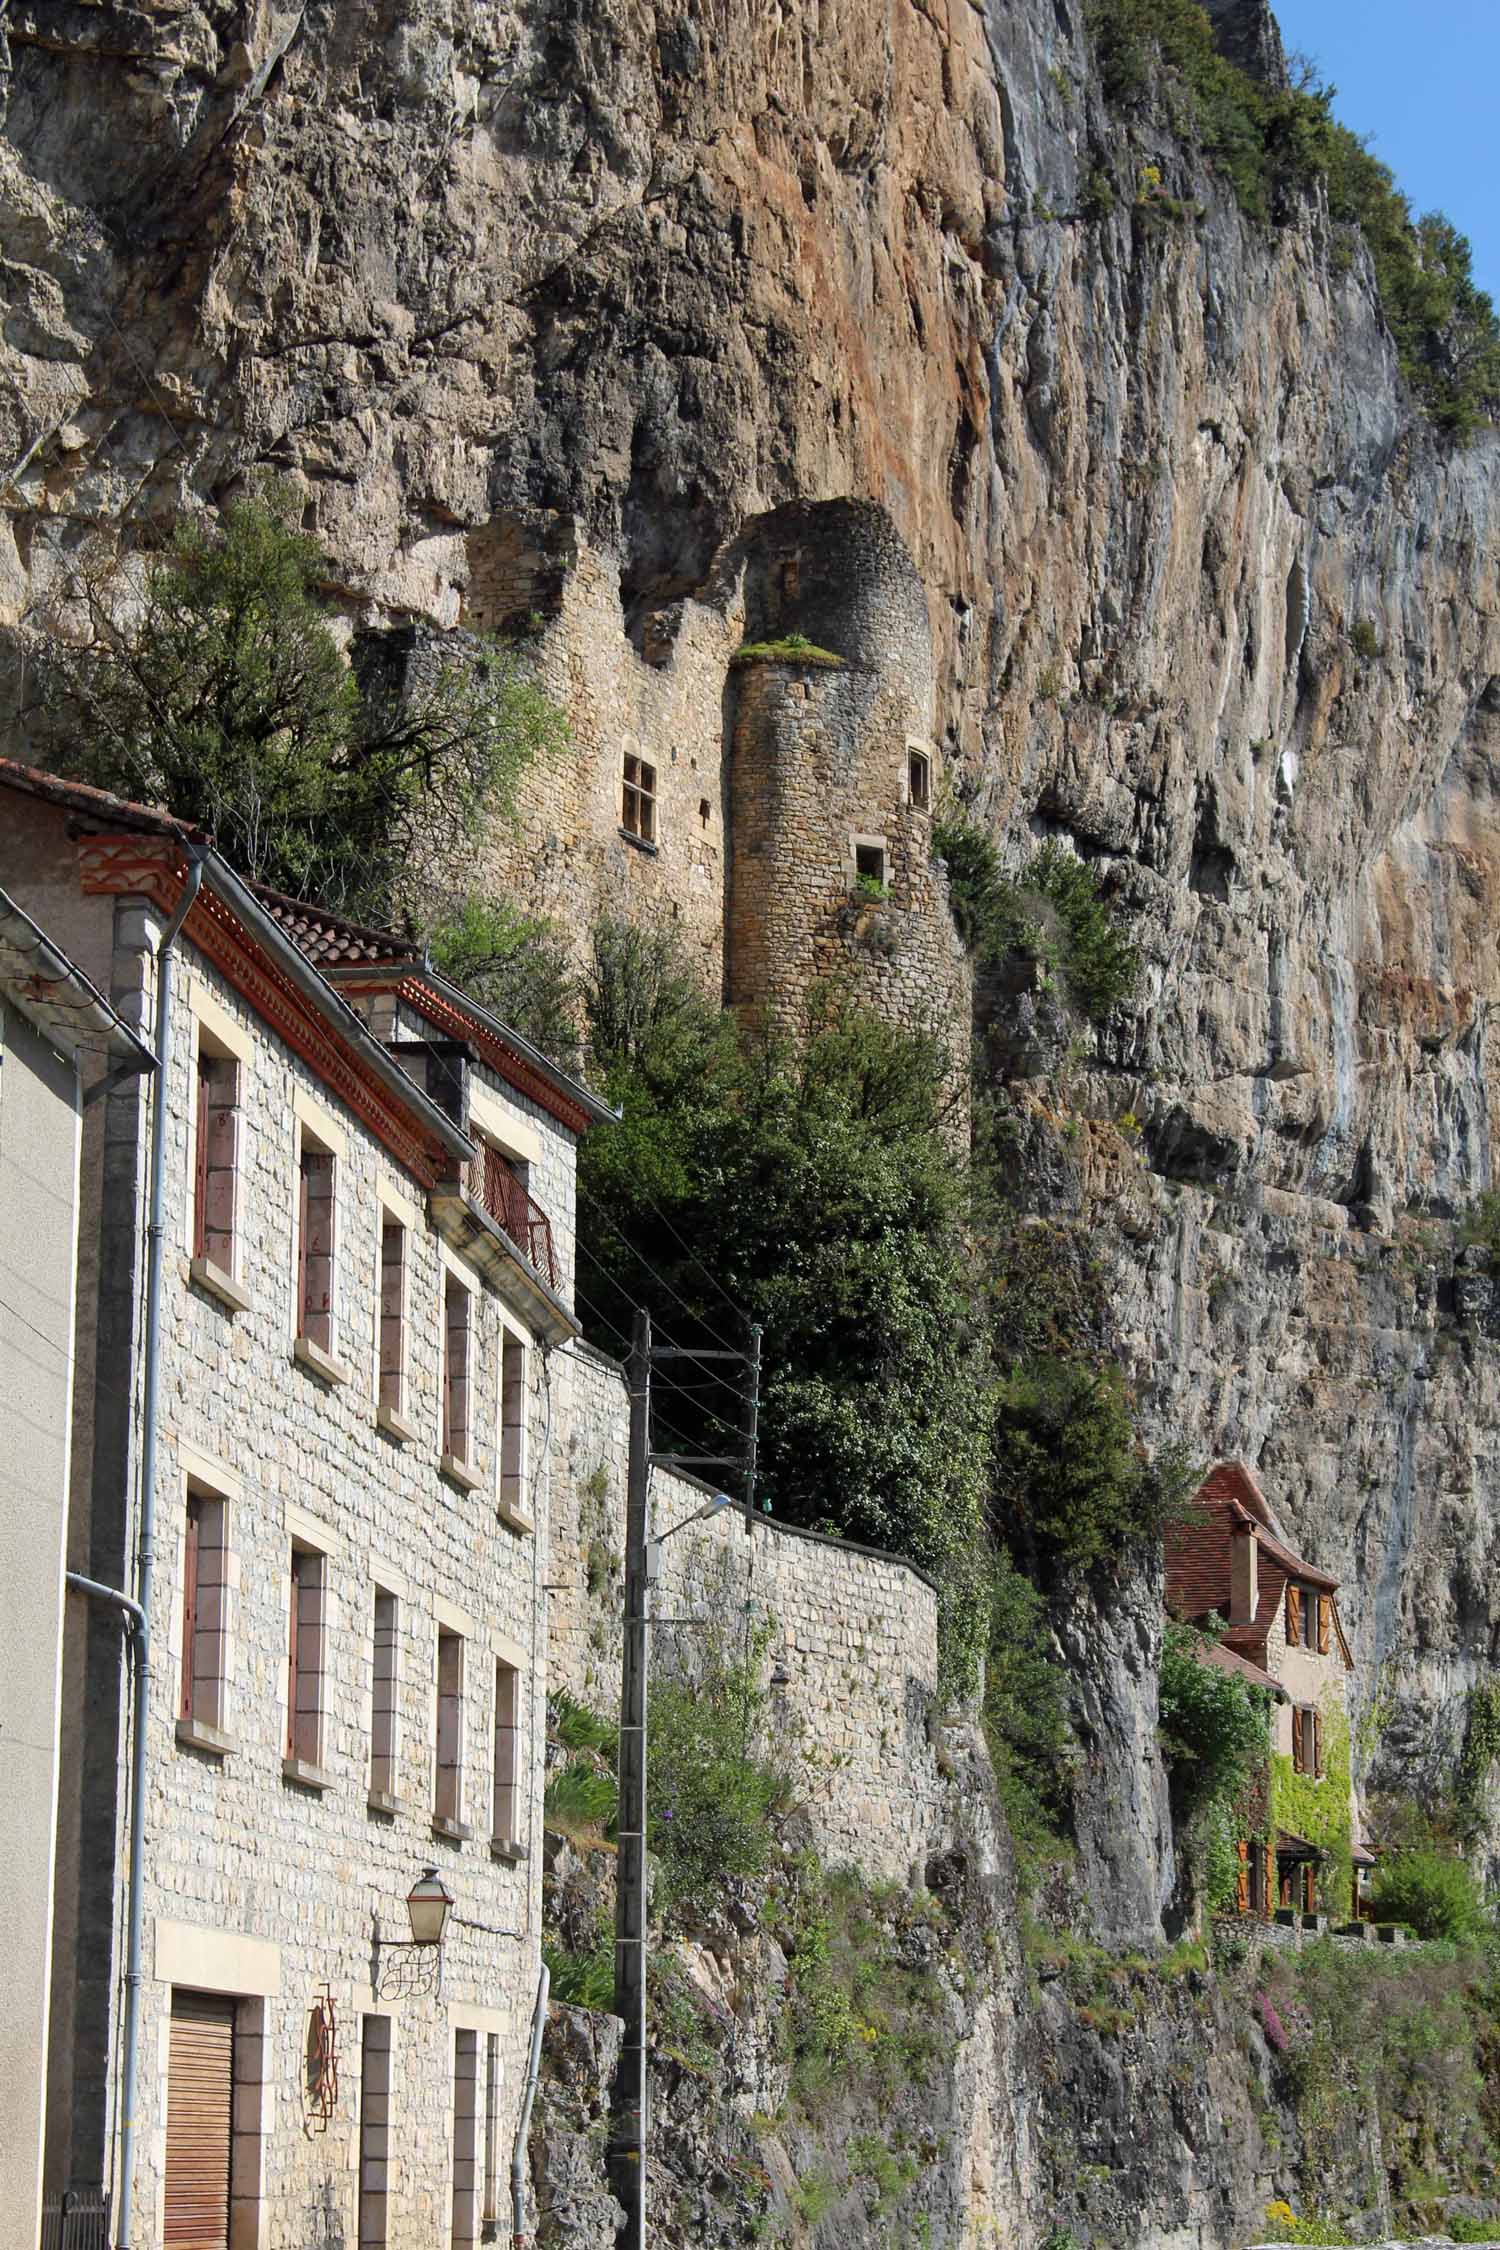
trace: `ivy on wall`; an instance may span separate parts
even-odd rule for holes
[[[1319,1898],[1326,1904],[1346,1912],[1351,1902],[1352,1846],[1351,1734],[1347,1712],[1340,1701],[1330,1698],[1323,1703],[1324,1777],[1295,1772],[1290,1756],[1274,1753],[1271,1764],[1271,1818],[1273,1828],[1287,1830],[1319,1846],[1327,1856],[1319,1874]]]

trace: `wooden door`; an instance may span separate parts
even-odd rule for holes
[[[229,2230],[235,2002],[218,1996],[178,1993],[173,1998],[170,2027],[163,2243],[167,2250],[228,2250]]]

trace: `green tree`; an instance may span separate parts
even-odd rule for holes
[[[1417,1845],[1387,1856],[1377,1868],[1373,1889],[1377,1917],[1409,1924],[1421,1938],[1462,1942],[1479,1938],[1493,1926],[1471,1867],[1455,1853],[1436,1845]]]
[[[404,697],[380,709],[363,702],[318,592],[328,570],[316,543],[293,526],[290,496],[275,491],[230,505],[218,526],[184,522],[166,553],[145,562],[143,585],[115,571],[87,586],[94,642],[57,658],[50,694],[70,746],[60,762],[82,779],[171,810],[204,828],[242,874],[366,919],[409,915],[475,839],[486,817],[507,807],[524,764],[565,739],[565,724],[528,677],[514,648],[478,643],[462,662],[433,665]]]
[[[978,1307],[965,1246],[966,1172],[945,1136],[954,1092],[941,1039],[894,1029],[850,1006],[831,1001],[800,1042],[741,1027],[707,1001],[672,941],[607,925],[597,932],[587,994],[595,1068],[623,1112],[621,1125],[591,1133],[580,1151],[585,1317],[606,1347],[619,1350],[635,1302],[645,1302],[674,1342],[702,1347],[744,1340],[736,1310],[765,1327],[760,1456],[763,1493],[786,1518],[908,1554],[944,1578],[950,1621],[962,1615],[971,1653],[983,1622],[974,1573],[982,1487],[988,1377]],[[714,1452],[738,1443],[740,1402],[717,1368],[682,1363],[659,1399],[665,1421]]]
[[[994,1420],[993,1467],[996,1531],[1044,1577],[1128,1560],[1184,1506],[1195,1479],[1186,1459],[1171,1449],[1149,1460],[1138,1438],[1123,1377],[1115,1366],[1072,1357],[1036,1357],[1011,1370],[998,1387]]]
[[[565,1069],[576,1070],[580,1061],[579,985],[560,932],[549,920],[524,914],[496,896],[475,892],[443,903],[434,913],[425,935],[433,966]]]

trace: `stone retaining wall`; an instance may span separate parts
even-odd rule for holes
[[[715,1643],[732,1657],[758,1629],[767,1634],[763,1669],[784,1668],[788,1683],[770,1698],[770,1751],[789,1760],[810,1841],[827,1862],[856,1864],[877,1879],[904,1880],[920,1869],[936,1818],[940,1780],[927,1726],[937,1698],[937,1595],[923,1573],[894,1558],[757,1517],[750,1535],[737,1508],[679,1532],[666,1543],[654,1601],[656,1669],[692,1678]],[[628,1413],[623,1371],[606,1357],[578,1344],[567,1355],[569,1445],[553,1483],[548,1682],[602,1712],[618,1709]],[[656,1469],[651,1490],[652,1525],[659,1532],[694,1515],[711,1488]]]

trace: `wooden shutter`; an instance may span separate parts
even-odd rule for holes
[[[1301,1707],[1294,1706],[1292,1713],[1292,1749],[1294,1770],[1300,1772],[1304,1770],[1304,1715]]]
[[[1236,1846],[1238,1863],[1237,1874],[1236,1909],[1240,1914],[1249,1913],[1251,1904],[1250,1883],[1249,1844],[1242,1840]]]
[[[1313,1748],[1312,1770],[1317,1777],[1321,1778],[1324,1774],[1323,1735],[1323,1719],[1320,1711],[1315,1710],[1308,1712],[1312,1726]]]
[[[234,2001],[198,1994],[174,1994],[170,2022],[163,2244],[167,2250],[227,2250],[229,2234],[232,2117]]]
[[[1302,1641],[1302,1597],[1300,1588],[1289,1583],[1286,1590],[1286,1637],[1289,1645],[1296,1646]]]
[[[1317,1643],[1318,1653],[1326,1655],[1330,1652],[1332,1603],[1330,1596],[1320,1594],[1317,1598]]]
[[[180,1716],[193,1716],[198,1601],[199,1549],[202,1503],[193,1495],[187,1500],[184,1554],[184,1588],[182,1634]]]
[[[208,1060],[200,1051],[197,1067],[197,1091],[193,1231],[194,1256],[205,1256],[206,1245],[209,1150],[209,1105],[211,1072]]]

